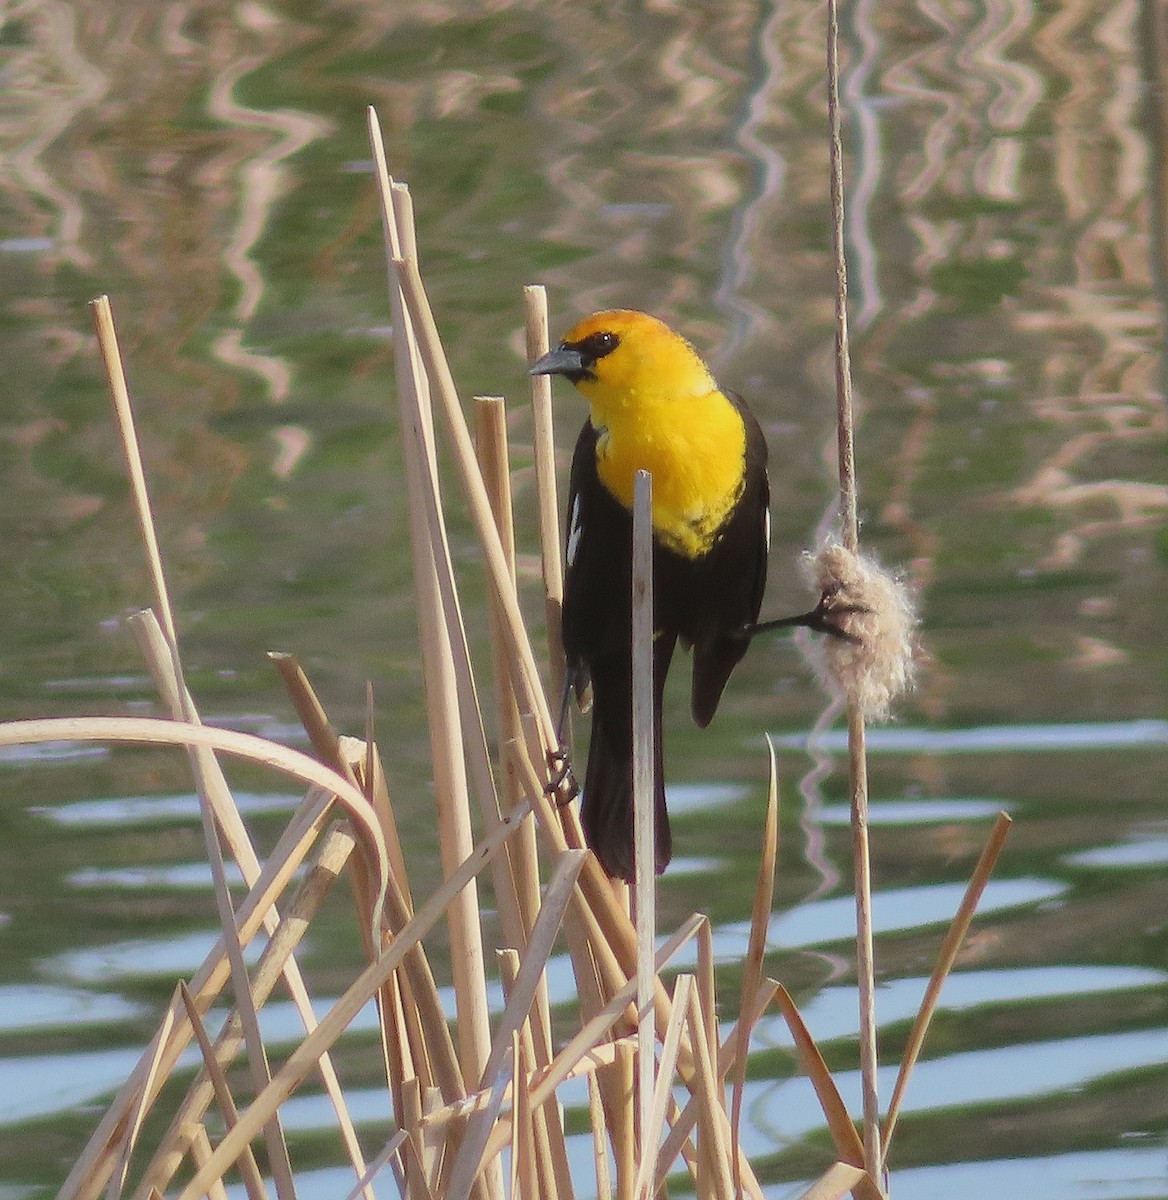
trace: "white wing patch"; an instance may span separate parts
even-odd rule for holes
[[[574,499],[571,515],[570,529],[566,549],[566,562],[569,567],[574,564],[583,530],[581,519],[581,497],[578,493]]]

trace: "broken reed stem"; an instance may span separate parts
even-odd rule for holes
[[[640,469],[635,476],[632,531],[632,699],[635,913],[637,939],[638,1081],[638,1128],[641,1140],[639,1158],[642,1162],[653,1152],[648,1138],[655,1085],[655,1026],[652,1002],[654,985],[653,954],[655,943],[655,891],[656,869],[654,814],[655,802],[654,756],[654,609],[652,519],[652,478],[649,472]],[[637,1178],[646,1178],[644,1168]]]
[[[863,1102],[865,1166],[874,1181],[883,1178],[883,1157],[879,1125],[877,1029],[875,1010],[875,979],[871,903],[870,851],[868,833],[868,791],[864,719],[854,699],[847,702],[854,873],[857,919],[857,976],[860,1016],[860,1058]],[[838,20],[837,0],[827,0],[827,74],[832,242],[835,270],[835,367],[838,425],[838,458],[843,546],[854,554],[858,552],[858,511],[854,447],[854,415],[848,334],[843,162],[839,95]]]

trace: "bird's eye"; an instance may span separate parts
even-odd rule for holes
[[[605,331],[592,334],[585,338],[579,345],[580,351],[593,361],[605,356],[613,351],[619,343],[619,337],[613,333]]]

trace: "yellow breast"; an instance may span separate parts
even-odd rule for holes
[[[653,480],[653,525],[660,540],[689,559],[701,556],[713,546],[718,531],[741,494],[744,477],[746,435],[743,421],[728,399],[717,390],[705,394],[659,404],[653,402],[604,407],[604,412],[592,411],[593,426],[598,428],[597,468],[600,481],[627,507],[632,508],[634,481],[637,470],[649,470]]]

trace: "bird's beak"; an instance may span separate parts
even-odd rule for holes
[[[540,357],[529,369],[528,374],[533,376],[559,374],[571,377],[578,377],[588,372],[583,357],[579,351],[561,346]]]

